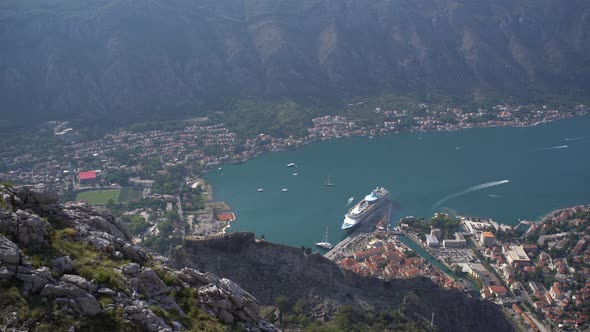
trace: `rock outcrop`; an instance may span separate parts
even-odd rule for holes
[[[132,243],[130,233],[122,223],[111,215],[96,210],[84,204],[60,205],[55,196],[38,192],[25,188],[6,188],[0,189],[1,197],[9,208],[0,209],[0,287],[17,284],[21,294],[26,297],[39,297],[64,314],[83,319],[100,315],[119,314],[123,320],[139,329],[150,331],[180,331],[188,328],[180,321],[186,321],[189,309],[196,308],[204,311],[224,324],[250,331],[275,331],[276,327],[258,317],[260,306],[255,298],[230,280],[224,279],[189,268],[177,270],[166,267],[161,259],[155,258],[146,250]],[[62,234],[60,240],[76,243],[93,258],[86,262],[87,257],[72,257],[62,254],[56,239],[57,233]],[[84,271],[95,278],[85,278],[80,274]],[[102,274],[88,272],[88,268],[100,270]],[[24,252],[37,257],[33,266],[33,258]],[[181,307],[179,294],[184,294]],[[96,260],[109,260],[108,264]],[[89,267],[83,264],[98,264]],[[174,313],[174,319],[168,313]]]
[[[17,269],[21,260],[21,255],[18,246],[8,239],[3,236],[0,236],[0,280],[7,280],[11,279],[16,275]]]
[[[12,211],[0,210],[0,232],[11,236],[18,244],[31,249],[38,249],[47,245],[49,231],[53,224],[58,227],[68,227],[76,230],[79,240],[91,244],[114,258],[123,258],[140,263],[145,263],[149,258],[147,251],[131,242],[132,236],[128,229],[112,215],[95,209],[83,203],[72,203],[66,207],[58,203],[58,199],[54,194],[38,192],[26,187],[13,188],[7,187],[2,190],[2,199],[11,207]]]
[[[292,302],[303,300],[307,304],[308,316],[326,320],[333,315],[340,306],[347,305],[358,307],[372,307],[390,311],[397,310],[405,298],[412,297],[418,299],[415,305],[406,304],[419,317],[429,317],[435,311],[435,325],[439,331],[513,331],[513,327],[496,305],[490,302],[472,298],[460,292],[441,289],[428,278],[399,279],[386,281],[380,279],[363,277],[349,271],[343,271],[335,263],[316,253],[308,254],[300,248],[290,247],[256,239],[252,233],[232,233],[223,237],[201,240],[186,240],[182,247],[173,248],[170,253],[170,262],[180,268],[185,266],[201,270],[209,271],[220,277],[231,279],[257,298],[263,305],[275,305],[280,296]],[[202,279],[207,276],[194,276]]]
[[[74,268],[73,262],[69,256],[61,256],[53,259],[52,264],[52,271],[56,273],[54,274],[60,275],[66,273],[71,272]]]

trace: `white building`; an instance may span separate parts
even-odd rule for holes
[[[438,240],[437,237],[436,237],[432,235],[426,235],[426,241],[428,246],[434,248],[438,248],[439,246],[440,245]]]
[[[524,250],[522,246],[518,245],[513,245],[508,248],[504,247],[504,254],[508,263],[513,266],[524,265],[530,265],[530,259]]]
[[[466,247],[467,242],[463,235],[459,233],[455,233],[455,239],[451,240],[449,240],[451,239],[443,240],[443,246],[447,248],[462,248]]]
[[[439,229],[432,229],[430,235],[434,236],[438,239],[442,239],[442,231]]]

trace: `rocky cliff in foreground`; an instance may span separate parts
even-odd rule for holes
[[[37,192],[29,189],[0,186],[0,331],[276,331],[279,324],[297,330],[307,327],[306,331],[362,330],[381,331],[513,331],[512,326],[495,304],[468,297],[459,292],[440,289],[427,278],[387,281],[363,277],[340,270],[334,263],[317,254],[309,254],[300,249],[256,240],[252,233],[239,233],[207,240],[186,240],[184,246],[171,249],[170,259],[155,256],[135,243],[125,225],[111,215],[84,204],[59,204],[55,195]],[[293,307],[298,314],[289,316],[289,307]],[[431,312],[435,313],[434,326],[430,325]]]
[[[51,330],[86,331],[190,331],[241,329],[247,331],[276,331],[275,327],[259,318],[259,303],[255,298],[232,281],[190,268],[170,269],[144,249],[132,243],[132,238],[126,227],[111,215],[97,211],[84,204],[60,205],[54,195],[40,193],[23,188],[1,187],[0,192],[0,324],[2,331],[47,331]]]
[[[343,271],[335,263],[316,253],[308,253],[300,248],[290,247],[256,239],[252,233],[233,233],[220,238],[200,240],[186,240],[183,247],[173,248],[170,253],[170,263],[178,267],[185,266],[208,271],[235,281],[256,297],[264,305],[271,305],[281,300],[305,306],[307,316],[323,320],[330,318],[339,306],[348,306],[389,311],[398,310],[403,306],[407,315],[418,321],[425,321],[429,323],[433,311],[435,329],[442,331],[466,332],[475,331],[514,331],[513,327],[497,306],[490,302],[472,298],[458,291],[441,289],[428,278],[398,279],[389,281],[373,278],[362,277],[349,271]]]

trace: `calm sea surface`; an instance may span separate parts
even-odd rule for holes
[[[384,186],[390,190],[392,200],[396,206],[392,220],[394,225],[400,217],[409,215],[429,217],[437,211],[449,211],[467,215],[492,218],[502,223],[515,224],[520,219],[535,219],[554,209],[580,204],[590,203],[590,115],[526,128],[501,127],[433,133],[411,133],[371,138],[361,137],[325,141],[311,144],[297,150],[265,154],[239,165],[222,165],[220,170],[211,170],[205,178],[213,185],[215,198],[229,203],[238,217],[229,231],[252,231],[272,241],[289,245],[310,247],[324,238],[325,227],[329,228],[328,240],[335,244],[346,235],[340,229],[344,215],[350,207],[346,202],[354,196],[354,204],[376,186]],[[335,185],[331,187],[323,186],[329,177]],[[296,168],[285,167],[292,162],[300,166]]]

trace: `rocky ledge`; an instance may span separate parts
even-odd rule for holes
[[[188,267],[212,272],[221,277],[228,278],[238,283],[247,291],[254,295],[263,305],[272,306],[282,300],[292,307],[299,302],[305,308],[302,314],[310,319],[324,321],[332,320],[340,309],[347,306],[371,310],[398,311],[402,306],[406,308],[406,316],[416,321],[430,322],[431,314],[435,313],[434,324],[438,331],[466,332],[475,331],[514,331],[512,324],[503,314],[499,307],[490,301],[477,299],[459,291],[442,289],[426,277],[386,280],[361,276],[350,271],[343,271],[333,262],[317,253],[256,239],[253,233],[232,233],[222,237],[206,239],[186,239],[182,247],[172,248],[170,252],[170,264],[180,267]],[[270,315],[267,317],[277,323],[281,321],[280,317]]]
[[[59,204],[56,195],[38,192],[27,188],[15,188],[4,186],[0,190],[0,292],[7,292],[10,286],[18,289],[17,297],[26,303],[2,303],[0,321],[5,328],[32,329],[42,323],[51,327],[66,316],[76,322],[69,330],[84,330],[80,322],[93,317],[110,317],[131,328],[152,331],[167,331],[198,330],[202,320],[221,330],[239,328],[248,331],[277,331],[275,327],[259,317],[260,306],[257,299],[230,280],[190,268],[172,269],[166,266],[164,258],[151,255],[147,250],[132,243],[132,238],[125,225],[111,215],[96,210],[85,204]],[[31,303],[41,303],[50,308],[44,317],[33,317],[21,309]]]

